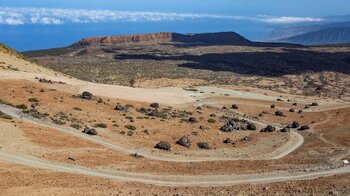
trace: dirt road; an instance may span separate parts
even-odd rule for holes
[[[238,184],[253,184],[277,182],[312,179],[340,174],[345,174],[350,173],[350,166],[328,170],[305,173],[296,173],[292,174],[285,172],[268,173],[244,175],[213,175],[209,176],[165,175],[156,175],[118,171],[111,173],[88,168],[69,165],[56,163],[21,154],[18,154],[0,151],[0,159],[4,161],[25,165],[36,168],[47,169],[63,172],[93,176],[127,182],[134,182],[164,186],[201,186],[205,187],[222,186],[226,186]]]
[[[130,149],[117,144],[118,143],[112,143],[101,138],[97,136],[90,136],[71,128],[61,126],[27,116],[24,116],[20,110],[11,106],[0,104],[0,111],[1,111],[13,117],[29,123],[45,127],[52,128],[59,131],[78,137],[82,138],[101,145],[105,147],[129,154],[136,153],[146,158],[163,161],[174,162],[193,162],[216,161],[239,160],[264,160],[279,159],[285,157],[296,149],[302,144],[304,140],[302,136],[296,132],[291,132],[291,138],[289,142],[273,151],[268,154],[262,155],[258,157],[248,158],[227,158],[211,156],[209,157],[192,157],[170,154],[158,154],[145,152],[144,150],[138,149]],[[267,124],[257,121],[253,122],[266,126]]]

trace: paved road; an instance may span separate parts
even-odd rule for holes
[[[285,157],[296,149],[302,144],[304,140],[302,136],[295,132],[291,132],[291,137],[293,141],[284,145],[279,149],[277,149],[266,156],[262,157],[250,158],[227,158],[211,156],[209,157],[187,157],[179,155],[167,154],[161,154],[149,153],[142,150],[134,149],[130,149],[117,144],[118,143],[112,143],[101,138],[97,136],[91,136],[77,131],[71,128],[61,126],[27,116],[23,116],[22,112],[18,109],[8,105],[0,104],[0,111],[1,111],[15,118],[20,119],[25,122],[45,127],[52,128],[59,131],[78,137],[85,139],[111,149],[117,150],[121,152],[129,154],[136,153],[145,157],[146,158],[162,161],[175,162],[193,162],[216,161],[239,160],[264,160],[279,159]],[[257,121],[253,121],[258,124],[267,125],[265,123]],[[251,119],[248,120],[252,121]]]
[[[12,153],[0,151],[0,160],[28,166],[36,168],[46,169],[63,172],[85,175],[104,178],[127,182],[133,182],[158,185],[163,186],[201,186],[205,187],[222,186],[226,186],[238,184],[253,184],[301,180],[313,179],[341,174],[346,174],[350,173],[350,166],[323,171],[304,173],[299,173],[291,174],[286,172],[284,173],[254,174],[246,175],[212,175],[208,176],[172,175],[157,175],[116,171],[112,173],[108,173],[104,171],[77,166],[57,163],[39,159],[28,155]]]

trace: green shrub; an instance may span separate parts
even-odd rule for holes
[[[79,129],[78,130],[82,128],[81,125],[77,124],[72,124],[69,126],[75,129]]]
[[[82,111],[82,109],[78,107],[73,107],[73,109],[78,111]]]
[[[136,127],[132,125],[125,125],[125,129],[126,128],[130,130],[136,130]]]
[[[94,127],[101,128],[107,128],[108,126],[104,123],[98,123],[94,125]]]
[[[38,102],[40,101],[36,98],[29,98],[28,101],[31,102]]]
[[[21,105],[16,105],[16,108],[24,110],[28,108],[27,107],[25,104],[19,104]]]
[[[211,118],[206,121],[209,123],[215,123],[216,121],[217,120]]]
[[[12,117],[8,115],[3,113],[0,111],[0,118],[8,120],[12,120]]]

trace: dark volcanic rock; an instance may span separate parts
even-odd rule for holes
[[[91,135],[97,135],[97,131],[95,129],[91,129],[87,127],[83,130],[83,134],[84,133]]]
[[[150,104],[150,107],[157,108],[159,108],[159,103],[154,103]]]
[[[228,144],[230,144],[234,142],[232,139],[228,138],[226,138],[223,142],[223,143]]]
[[[234,104],[232,106],[233,109],[238,109],[239,108],[238,105]]]
[[[126,107],[119,104],[117,106],[116,104],[115,110],[122,111],[123,111],[127,108]]]
[[[154,148],[160,149],[163,150],[170,151],[171,150],[171,146],[170,143],[164,141],[160,141],[159,144],[158,142]]]
[[[182,146],[186,147],[190,147],[192,142],[188,136],[182,136],[176,143]]]
[[[239,126],[238,128],[237,124],[232,120],[230,121],[220,128],[221,131],[226,132],[231,132],[237,130],[238,130]]]
[[[93,95],[92,93],[86,91],[82,93],[81,98],[84,99],[88,100],[92,99]]]
[[[285,116],[283,112],[279,111],[277,111],[276,110],[275,115],[278,116],[284,117]]]
[[[250,130],[256,130],[256,125],[252,123],[248,123],[247,128],[245,129]]]
[[[190,117],[188,120],[188,122],[195,123],[199,121],[194,117]]]
[[[302,126],[297,130],[300,130],[301,131],[310,129],[310,126],[306,125]]]
[[[201,142],[197,143],[197,146],[202,149],[210,149],[210,147],[208,143],[206,142]]]
[[[261,132],[273,132],[277,129],[276,128],[270,125],[268,125],[268,126],[262,129]]]
[[[290,132],[290,128],[286,127],[285,127],[281,129],[280,132]]]

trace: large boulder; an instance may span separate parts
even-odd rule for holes
[[[95,129],[91,129],[87,127],[83,130],[83,133],[85,133],[89,135],[97,135],[97,131]]]
[[[285,116],[283,112],[279,111],[277,111],[276,110],[275,115],[278,116],[284,117]]]
[[[199,121],[194,117],[190,117],[188,120],[188,122],[195,123]]]
[[[84,91],[81,96],[82,100],[83,99],[89,100],[93,98],[93,94],[89,92],[85,91]]]
[[[221,131],[226,132],[232,132],[236,130],[238,130],[239,126],[232,120],[230,120],[230,121],[225,124],[225,125],[220,128]]]
[[[210,147],[208,143],[206,142],[201,142],[197,143],[197,146],[202,149],[210,149]]]
[[[165,141],[160,141],[160,142],[156,144],[154,148],[156,148],[162,150],[170,151],[171,149],[171,144]]]
[[[262,129],[261,132],[273,132],[277,129],[276,128],[270,125],[268,125],[268,126]]]
[[[253,123],[248,123],[247,127],[245,128],[248,130],[256,130],[256,125]]]
[[[296,121],[294,121],[291,125],[290,123],[290,128],[297,128],[301,125]]]
[[[187,136],[185,135],[181,137],[176,143],[182,146],[186,147],[190,147],[192,142],[190,138]]]

